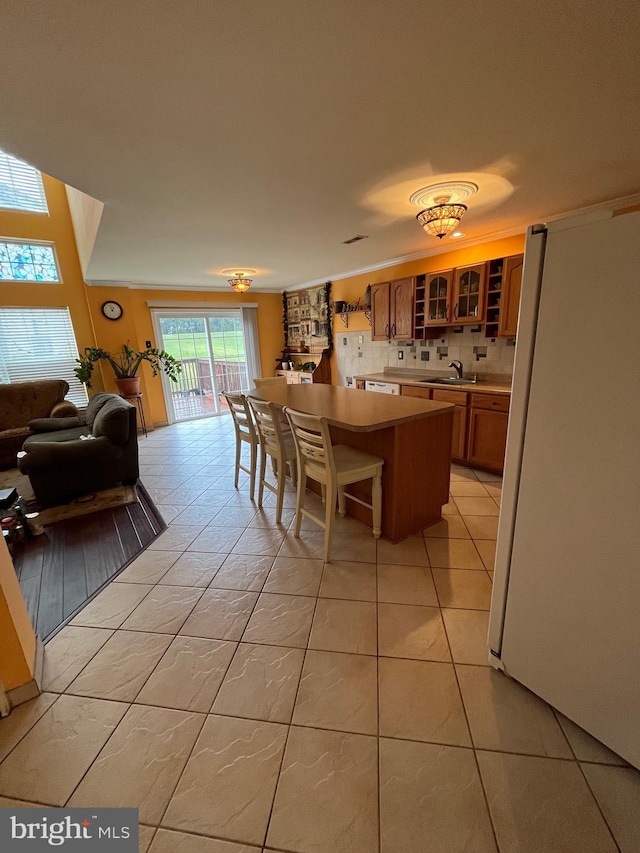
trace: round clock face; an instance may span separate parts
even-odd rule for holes
[[[114,301],[106,301],[102,306],[102,312],[104,316],[108,319],[113,320],[117,320],[122,316],[123,312],[122,306],[118,303]]]

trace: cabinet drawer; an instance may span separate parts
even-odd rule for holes
[[[461,406],[466,406],[468,396],[467,392],[436,389],[434,389],[432,393],[432,400],[449,403]]]
[[[418,387],[417,386],[401,385],[402,390],[401,392],[403,396],[407,396],[416,398],[427,399],[431,399],[431,389]]]
[[[471,407],[503,412],[509,412],[510,399],[509,395],[480,394],[474,393],[471,396]]]

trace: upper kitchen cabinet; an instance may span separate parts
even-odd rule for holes
[[[426,303],[425,326],[441,326],[447,324],[451,318],[452,288],[454,270],[446,270],[427,274],[425,284],[425,299]]]
[[[505,263],[503,281],[503,294],[500,311],[499,324],[499,337],[515,337],[517,332],[523,265],[523,255],[505,258]]]
[[[372,340],[411,340],[414,336],[414,300],[415,280],[411,277],[383,283],[371,285]]]
[[[371,335],[373,341],[385,340],[389,340],[390,324],[390,282],[371,285]]]
[[[484,322],[485,296],[486,263],[476,265],[457,268],[454,271],[452,309],[450,320],[454,325],[475,324]]]
[[[517,332],[519,306],[523,265],[523,254],[504,258],[494,259],[489,262],[488,273],[485,333],[486,337],[515,337]]]

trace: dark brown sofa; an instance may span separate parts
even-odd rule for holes
[[[16,467],[16,455],[31,432],[28,424],[32,419],[47,417],[54,418],[78,415],[78,410],[74,404],[64,399],[70,387],[65,380],[39,380],[31,382],[20,382],[8,384],[0,384],[0,467]]]
[[[112,486],[120,482],[134,485],[139,475],[136,415],[136,408],[115,394],[98,393],[91,399],[87,408],[76,417],[36,419],[29,424],[34,432],[23,444],[25,455],[18,459],[19,471],[29,476],[35,496],[43,507],[62,503],[83,494]]]

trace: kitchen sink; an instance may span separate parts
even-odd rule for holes
[[[462,385],[475,384],[477,380],[473,379],[468,379],[453,377],[448,377],[444,378],[435,378],[419,380],[422,382],[449,385]]]

